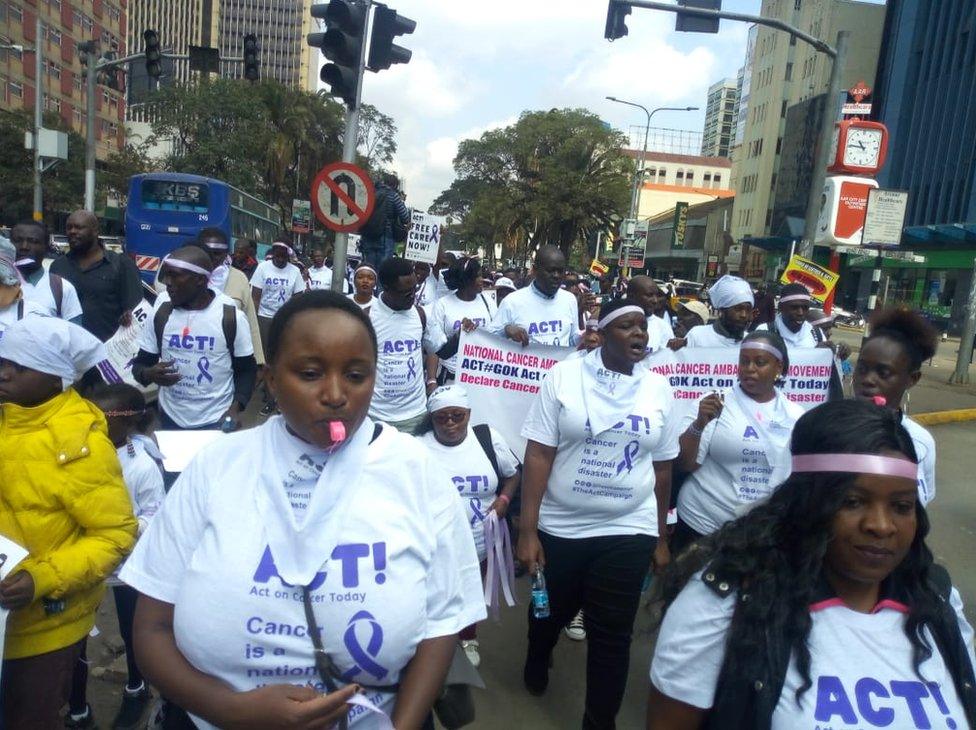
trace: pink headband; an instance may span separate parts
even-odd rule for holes
[[[917,480],[917,464],[906,459],[869,454],[820,454],[796,455],[792,457],[792,473],[803,473],[845,472],[897,477],[913,480]]]
[[[793,294],[782,297],[778,300],[780,304],[787,303],[793,301],[801,301],[810,302],[811,298],[809,294]]]
[[[165,257],[162,262],[160,269],[164,266],[168,266],[172,268],[180,269],[205,276],[209,278],[212,272],[204,268],[188,262],[167,257]]]
[[[598,325],[600,329],[604,329],[614,320],[625,315],[635,313],[644,314],[643,308],[635,305],[627,305],[615,310],[599,320]]]
[[[750,349],[766,351],[774,355],[779,360],[783,363],[784,357],[781,351],[773,345],[753,340],[752,340],[741,343],[740,350],[745,349]]]

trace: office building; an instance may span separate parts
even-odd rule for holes
[[[273,80],[286,85],[314,91],[318,88],[318,50],[309,47],[305,41],[306,35],[316,29],[310,15],[311,0],[213,0],[219,7],[218,37],[221,57],[243,57],[243,36],[252,33],[256,35],[260,52],[260,78]],[[243,65],[231,62],[222,64],[221,74],[226,77],[243,78]]]
[[[674,208],[677,201],[694,204],[733,196],[729,185],[730,161],[726,158],[673,154],[648,151],[645,156],[643,185],[640,191],[637,215],[638,219],[646,219]],[[624,149],[624,155],[640,160],[641,151]]]
[[[795,40],[785,32],[761,26],[757,31],[751,66],[749,94],[741,146],[734,157],[736,193],[731,232],[736,241],[749,237],[762,237],[768,235],[772,219],[772,205],[788,107],[826,92],[830,71],[830,59],[803,42]],[[859,81],[874,79],[886,6],[850,0],[763,0],[761,15],[783,20],[815,37],[824,39],[833,45],[840,29],[851,32],[848,58],[842,77],[843,88],[849,88]],[[757,259],[744,267],[748,271],[760,270],[762,254],[761,250],[752,254]]]
[[[723,79],[709,87],[707,97],[701,155],[709,157],[728,157],[734,139],[738,109],[739,87],[737,79]]]
[[[924,311],[933,322],[952,333],[958,333],[963,323],[976,250],[976,127],[972,103],[976,96],[976,5],[970,0],[888,0],[882,48],[873,95],[873,118],[886,124],[890,134],[887,161],[877,177],[881,187],[908,191],[908,206],[901,248],[925,256],[925,262],[884,261],[881,289],[888,302],[902,302]],[[869,289],[872,261],[850,261],[844,288],[851,304],[863,303]]]
[[[0,0],[0,44],[17,47],[0,50],[0,110],[33,109],[37,90],[34,48],[40,44],[43,64],[43,100],[45,111],[58,113],[66,126],[82,135],[86,134],[87,110],[86,80],[77,47],[79,43],[94,40],[98,41],[100,52],[125,53],[127,48],[125,32],[127,17],[125,0]],[[99,84],[96,99],[96,157],[102,161],[124,144],[125,94]],[[38,15],[42,23],[41,37],[37,38],[36,25]]]

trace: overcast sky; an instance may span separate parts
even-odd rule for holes
[[[724,20],[719,34],[675,33],[673,13],[635,9],[628,19],[629,36],[612,43],[603,38],[608,0],[386,0],[389,6],[417,22],[417,30],[398,42],[413,51],[412,61],[377,74],[366,73],[363,100],[393,116],[399,129],[399,150],[394,166],[403,178],[410,206],[425,209],[454,178],[452,163],[460,139],[479,137],[485,130],[513,123],[522,111],[567,107],[585,107],[626,133],[632,125],[644,125],[644,112],[605,100],[609,94],[653,108],[659,106],[700,106],[698,112],[660,112],[654,116],[653,126],[701,131],[707,88],[718,79],[735,76],[743,61],[747,25]],[[724,9],[755,13],[760,9],[760,0],[725,0]]]

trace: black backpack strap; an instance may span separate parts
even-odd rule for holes
[[[163,332],[165,325],[173,311],[173,305],[171,301],[166,301],[161,304],[153,318],[153,326],[157,344],[157,349],[162,360],[162,346]]]
[[[17,319],[18,321],[23,319],[24,315],[25,304],[25,300],[22,298],[18,300],[17,307]]]
[[[383,430],[383,425],[377,421],[374,426],[373,434],[371,438],[370,443],[371,444],[376,441],[376,440],[381,434]]]
[[[415,308],[421,321],[422,327],[422,332],[426,331],[427,322],[427,318],[426,313],[423,308],[418,305],[415,305]]]
[[[56,316],[61,319],[62,315],[62,306],[64,290],[64,285],[63,278],[56,274],[49,274],[49,281],[52,294],[55,302],[56,310]]]
[[[224,304],[222,315],[222,328],[229,354],[232,361],[235,355],[235,346],[237,330],[236,309],[236,305],[232,304]]]
[[[479,443],[490,463],[498,480],[500,488],[504,478],[500,471],[497,457],[492,440],[489,426],[486,424],[475,424],[472,429]]]

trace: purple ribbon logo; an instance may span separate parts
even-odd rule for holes
[[[357,665],[353,667],[342,675],[343,682],[351,682],[361,670],[380,680],[388,674],[388,670],[374,660],[379,653],[383,642],[383,632],[382,628],[373,615],[366,611],[358,611],[350,620],[343,637],[345,647]],[[357,625],[362,623],[369,624],[370,637],[365,647],[360,643],[356,630]]]
[[[414,359],[412,356],[407,360],[408,372],[408,380],[416,377],[417,373],[416,368],[416,364]]]
[[[215,380],[209,371],[210,365],[208,358],[204,355],[199,358],[197,362],[198,371],[200,371],[196,379],[197,383],[201,384],[204,379],[212,383]]]
[[[637,454],[639,450],[639,443],[637,440],[633,440],[624,448],[623,459],[618,463],[616,472],[618,476],[626,469],[628,473],[633,469],[633,459]]]

